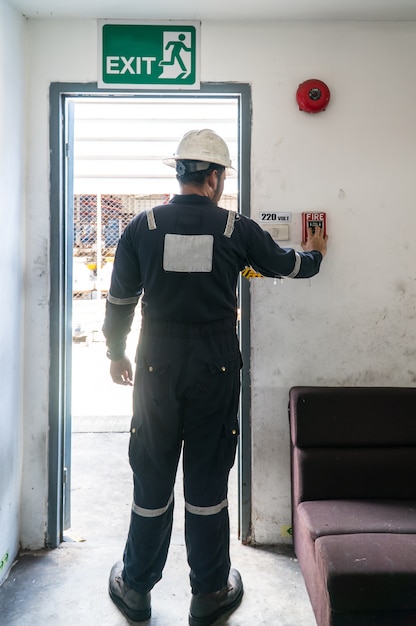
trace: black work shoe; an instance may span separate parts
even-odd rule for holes
[[[140,622],[148,620],[151,615],[151,596],[150,592],[142,594],[128,587],[122,577],[123,561],[116,562],[111,570],[109,580],[109,595],[122,613],[130,620],[136,622]]]
[[[231,569],[230,572],[227,585],[224,589],[216,592],[204,594],[197,594],[192,596],[189,615],[189,626],[209,626],[215,622],[221,615],[236,608],[240,604],[243,594],[243,583],[239,572],[235,569]]]

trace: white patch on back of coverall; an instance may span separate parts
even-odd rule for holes
[[[163,270],[170,272],[212,272],[213,250],[214,237],[211,235],[189,235],[167,234],[166,233],[164,243]]]

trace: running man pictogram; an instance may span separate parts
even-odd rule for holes
[[[180,71],[174,78],[183,78],[190,74],[190,68],[186,65],[182,54],[185,53],[187,60],[189,57],[188,53],[192,53],[192,48],[186,46],[185,42],[186,38],[185,34],[180,33],[177,39],[172,39],[168,40],[164,48],[165,51],[170,52],[170,59],[160,61],[159,66],[174,66],[178,64]]]

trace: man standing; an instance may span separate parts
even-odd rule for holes
[[[232,167],[227,145],[215,132],[205,129],[186,133],[180,142],[173,158],[165,162],[175,167],[181,192],[168,203],[137,215],[123,233],[117,249],[103,328],[111,361],[110,373],[115,384],[132,385],[133,373],[131,364],[125,353],[126,338],[130,330],[136,304],[142,295],[142,325],[136,357],[129,456],[134,482],[134,497],[129,531],[122,561],[116,563],[110,573],[109,594],[120,610],[132,621],[148,620],[151,613],[150,591],[161,578],[168,552],[172,528],[174,486],[179,456],[183,453],[185,516],[185,535],[192,593],[189,616],[189,626],[209,626],[222,614],[237,607],[243,595],[243,585],[239,572],[231,567],[229,551],[229,522],[227,497],[228,475],[234,461],[239,430],[238,421],[241,358],[236,330],[238,272],[249,265],[265,276],[310,277],[317,273],[326,250],[326,239],[318,227],[302,245],[304,252],[281,248],[251,219],[219,207],[227,169]]]

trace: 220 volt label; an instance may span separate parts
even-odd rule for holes
[[[273,212],[261,212],[260,215],[260,220],[263,222],[289,223],[291,222],[291,213]]]

